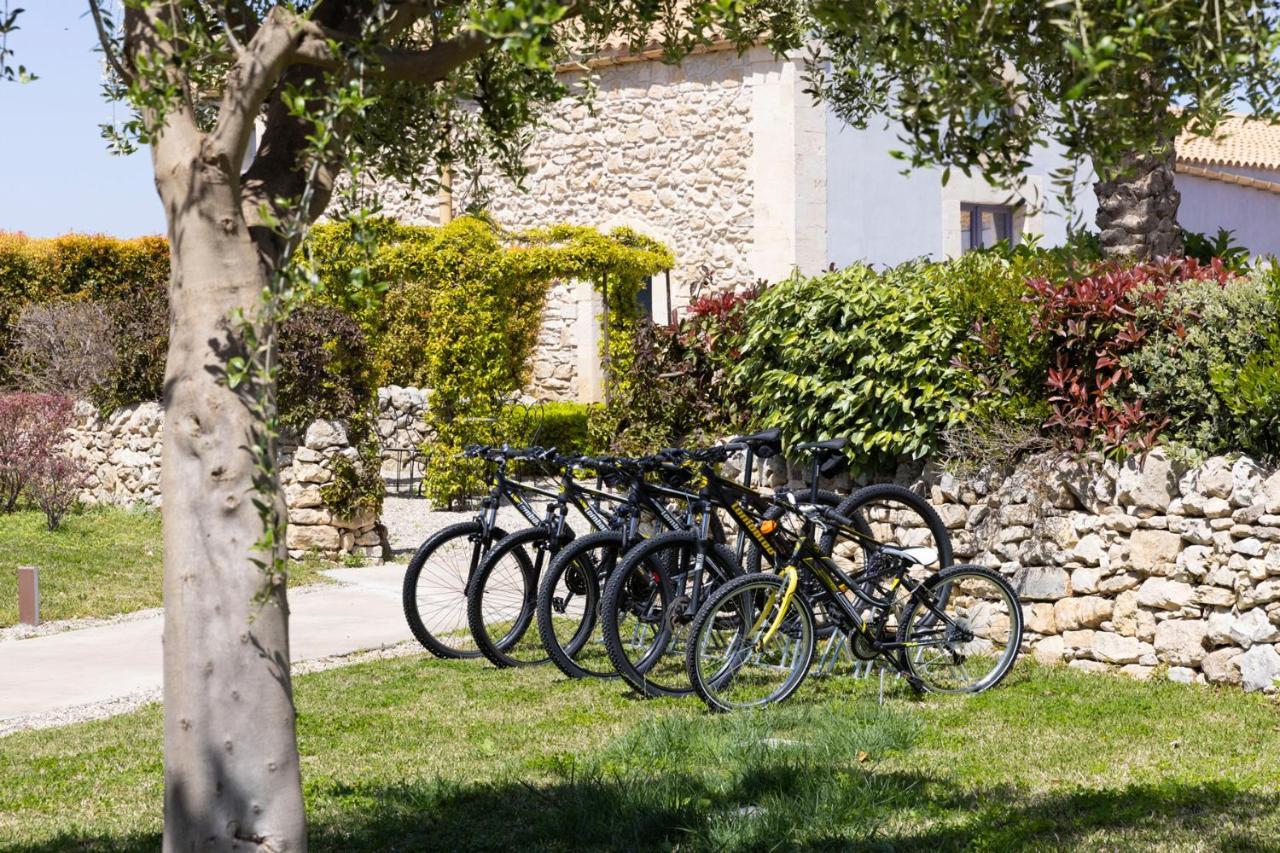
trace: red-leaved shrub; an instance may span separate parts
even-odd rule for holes
[[[1110,262],[1099,264],[1084,278],[1053,281],[1043,278],[1029,279],[1027,300],[1032,306],[1032,333],[1048,336],[1050,353],[1047,387],[1053,412],[1046,426],[1065,429],[1077,449],[1083,449],[1097,436],[1108,451],[1149,449],[1154,443],[1168,419],[1144,409],[1141,400],[1126,400],[1124,391],[1131,376],[1121,357],[1137,349],[1150,330],[1137,324],[1137,309],[1143,305],[1159,305],[1178,282],[1188,280],[1215,280],[1224,285],[1234,276],[1216,259],[1206,266],[1191,258],[1162,259],[1129,267]]]
[[[51,528],[55,527],[75,499],[75,495],[83,481],[78,464],[67,456],[61,447],[73,422],[73,400],[61,394],[19,393],[0,394],[0,512],[13,512],[24,489],[45,512]],[[65,502],[65,506],[52,516],[46,506],[54,507]],[[64,497],[69,490],[71,498]]]
[[[59,450],[39,458],[31,464],[26,485],[28,496],[45,515],[48,530],[55,530],[77,501],[86,479],[87,474],[82,463]]]

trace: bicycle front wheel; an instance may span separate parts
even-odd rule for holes
[[[479,651],[497,667],[510,667],[543,663],[548,660],[535,629],[531,630],[534,618],[538,578],[550,546],[546,529],[536,527],[511,534],[495,544],[484,557],[475,571],[467,592],[467,614],[470,630]]]
[[[537,599],[538,629],[542,644],[552,661],[563,673],[572,678],[595,677],[617,677],[605,650],[600,628],[599,603],[603,585],[619,561],[623,543],[623,534],[616,531],[601,531],[578,539],[559,552],[542,577]]]
[[[809,670],[815,646],[815,618],[809,603],[797,593],[787,597],[787,578],[763,573],[739,577],[723,585],[706,603],[694,619],[686,655],[687,674],[695,691],[712,710],[725,711],[763,706],[785,700],[801,685]]]
[[[481,656],[468,627],[466,612],[467,588],[478,565],[494,542],[506,536],[505,532],[496,528],[488,531],[476,520],[448,526],[434,534],[421,545],[410,560],[402,586],[402,604],[407,623],[416,639],[433,654],[442,658],[473,658]]]
[[[987,690],[999,683],[1011,669],[1019,651],[1023,630],[1022,612],[1015,591],[999,574],[979,566],[961,565],[945,570],[929,579],[909,600],[899,624],[900,665],[913,679],[917,689],[940,693],[975,693]]]

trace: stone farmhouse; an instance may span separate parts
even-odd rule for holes
[[[599,84],[594,110],[568,102],[549,117],[530,150],[527,192],[495,179],[488,187],[490,212],[507,227],[524,228],[556,221],[610,228],[625,224],[666,242],[677,255],[676,268],[652,283],[644,299],[656,320],[664,323],[711,281],[715,287],[736,287],[862,261],[888,265],[919,257],[945,258],[1004,239],[1019,240],[1035,234],[1045,246],[1063,241],[1068,221],[1052,193],[1049,174],[1064,163],[1056,151],[1042,149],[1017,192],[990,187],[980,176],[953,175],[944,187],[937,168],[906,172],[891,152],[902,147],[892,124],[853,129],[805,92],[802,62],[780,59],[761,46],[741,55],[728,43],[704,48],[676,67],[662,63],[659,49],[634,54],[619,48],[592,63]],[[1280,130],[1233,118],[1223,140],[1187,139],[1179,143],[1178,185],[1183,194],[1181,217],[1186,228],[1211,233],[1224,226],[1254,252],[1280,252],[1280,233],[1272,226],[1280,212]],[[599,352],[601,300],[587,283],[563,282],[550,292],[529,391],[544,399],[596,401],[602,397]],[[441,200],[392,189],[387,212],[406,222],[437,223]],[[1087,181],[1078,190],[1081,217],[1092,223],[1094,198]]]

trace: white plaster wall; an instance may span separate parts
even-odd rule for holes
[[[828,259],[839,267],[860,261],[886,266],[921,257],[940,259],[961,253],[960,208],[962,203],[1013,204],[1023,202],[1023,209],[1014,219],[1020,234],[1041,234],[1041,245],[1059,245],[1066,239],[1068,217],[1049,179],[1050,173],[1065,163],[1059,153],[1049,148],[1036,151],[1031,171],[1016,192],[990,186],[976,171],[971,177],[953,169],[949,183],[943,185],[941,168],[922,168],[904,172],[905,163],[890,152],[906,149],[900,126],[889,122],[872,123],[865,129],[852,128],[833,113],[826,112]],[[1092,224],[1096,210],[1091,171],[1086,167],[1077,183],[1078,216],[1085,225]]]
[[[752,152],[747,171],[754,184],[753,205],[753,234],[749,262],[756,276],[773,282],[787,276],[797,267],[804,274],[818,273],[826,264],[827,176],[825,113],[803,90],[803,81],[797,61],[780,62],[770,59],[754,64],[755,72],[746,80],[752,92],[751,115]]]
[[[1181,227],[1213,236],[1220,227],[1234,232],[1234,242],[1247,247],[1255,255],[1274,254],[1280,256],[1280,194],[1178,173],[1176,184],[1182,195],[1178,216]],[[1259,174],[1249,176],[1280,182],[1280,174],[1253,169]]]

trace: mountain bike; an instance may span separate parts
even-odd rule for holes
[[[510,532],[497,525],[497,513],[504,503],[514,507],[531,526],[541,524],[542,518],[529,506],[530,495],[556,495],[511,479],[507,474],[508,464],[517,461],[545,462],[552,456],[542,448],[517,448],[474,445],[464,449],[464,456],[485,460],[490,464],[485,480],[490,492],[481,502],[479,512],[472,520],[447,526],[433,534],[420,545],[409,562],[402,586],[402,603],[406,619],[415,638],[434,655],[443,658],[473,658],[481,655],[466,624],[466,591],[478,565],[494,543],[506,537]]]
[[[691,521],[690,504],[698,495],[681,489],[693,476],[688,469],[671,463],[669,454],[636,459],[605,458],[584,460],[584,465],[605,473],[606,480],[625,481],[628,495],[618,508],[615,528],[591,533],[567,545],[556,555],[541,578],[536,603],[539,634],[543,647],[554,664],[569,678],[616,676],[599,639],[599,604],[602,588],[620,561],[620,557],[655,531],[685,529]],[[670,507],[684,503],[683,514]]]
[[[601,601],[602,635],[614,669],[636,690],[646,696],[684,696],[693,692],[685,664],[685,647],[690,625],[712,589],[743,573],[730,553],[710,543],[701,530],[665,534],[635,547],[609,581]],[[900,486],[882,485],[866,487],[845,498],[818,489],[819,478],[838,474],[845,442],[835,440],[821,443],[811,473],[811,487],[802,494],[780,491],[809,507],[842,510],[850,525],[869,541],[877,527],[905,530],[919,548],[921,566],[951,564],[951,548],[945,525],[925,500]],[[785,510],[777,500],[720,477],[713,468],[732,446],[723,446],[689,454],[702,464],[704,485],[695,509],[704,519],[718,509],[732,518],[751,543],[747,567],[783,565],[793,551],[794,538],[780,523]],[[823,537],[817,546],[856,573],[869,556],[866,550],[834,534]]]
[[[585,457],[556,457],[555,464],[560,470],[560,488],[557,493],[522,483],[521,489],[550,498],[544,517],[527,529],[511,533],[492,545],[479,561],[466,590],[467,621],[477,650],[498,667],[510,667],[545,663],[549,658],[536,631],[528,631],[534,620],[539,580],[544,568],[576,535],[567,522],[570,507],[578,512],[593,531],[616,529],[620,521],[614,509],[604,512],[603,503],[619,505],[626,503],[626,496],[603,490],[601,482],[594,489],[579,482],[574,477],[575,467],[583,464]],[[574,564],[583,577],[593,574],[596,568],[585,555]]]
[[[878,541],[836,510],[800,503],[794,494],[781,496],[776,503],[801,522],[791,554],[775,572],[744,575],[725,583],[708,598],[693,620],[685,653],[686,672],[693,689],[711,709],[720,711],[765,705],[789,698],[808,675],[819,633],[826,628],[847,640],[854,655],[862,660],[884,659],[917,690],[947,693],[979,692],[997,685],[1011,669],[1019,650],[1023,631],[1022,614],[1015,591],[999,574],[980,566],[954,565],[920,578],[916,571],[929,553],[924,548],[901,548]],[[851,576],[814,536],[852,539],[869,558],[858,573]]]

